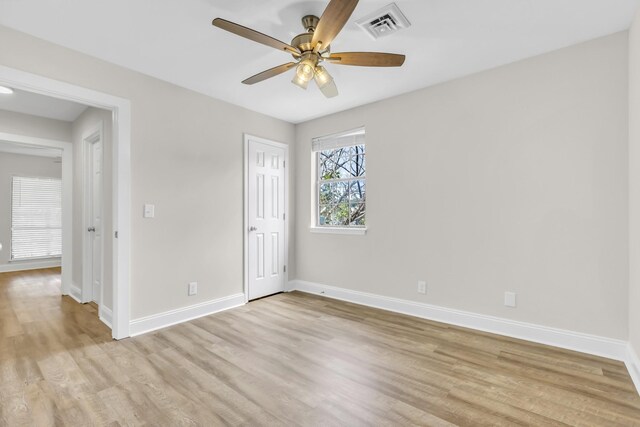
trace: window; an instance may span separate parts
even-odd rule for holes
[[[314,139],[312,147],[316,157],[317,165],[317,208],[316,227],[347,228],[364,228],[366,224],[365,220],[366,204],[366,177],[365,134],[364,129],[359,129],[340,134]]]
[[[57,257],[61,256],[62,227],[61,222],[61,179],[13,176],[12,181],[11,253],[11,260],[21,260],[37,258]]]

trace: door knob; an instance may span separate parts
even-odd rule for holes
[[[88,232],[94,232],[96,231],[95,227],[89,227],[88,230]]]
[[[249,229],[250,233],[252,231],[257,231],[257,227],[253,226],[252,225]]]

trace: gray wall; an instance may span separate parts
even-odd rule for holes
[[[243,278],[243,132],[291,144],[295,138],[295,127],[291,124],[232,105],[50,43],[5,27],[0,27],[0,64],[129,99],[132,107],[132,144],[131,148],[132,180],[131,315],[134,319],[242,292]],[[156,219],[142,219],[143,203],[156,204]],[[198,296],[187,297],[187,283],[191,281],[199,281]]]
[[[630,227],[630,277],[629,300],[629,340],[636,354],[640,356],[640,11],[636,16],[629,37],[629,81],[630,85],[629,92],[629,182]]]
[[[19,113],[12,112],[4,110],[0,110],[0,132],[55,140],[71,142],[71,123],[63,121],[50,119]]]
[[[3,247],[0,251],[0,267],[9,264],[10,256],[11,224],[11,177],[15,175],[22,176],[61,178],[62,172],[61,163],[54,163],[54,158],[0,152],[0,242]]]
[[[298,279],[554,327],[626,340],[628,316],[627,96],[628,92],[627,33],[624,32],[401,96],[301,124],[297,127],[296,262]],[[363,236],[312,234],[309,230],[314,189],[311,177],[311,138],[365,125],[367,134],[367,234]],[[505,290],[518,293],[518,307],[514,309],[502,305]],[[427,296],[415,292],[419,278],[428,281]]]
[[[132,319],[242,292],[242,132],[292,144],[294,201],[289,266],[289,277],[626,340],[629,320],[628,289],[628,40],[625,32],[405,95],[295,126],[157,80],[0,26],[0,64],[130,99],[132,103]],[[368,173],[368,233],[364,236],[319,235],[309,233],[312,196],[310,138],[364,125],[367,129]],[[502,306],[503,291],[518,292],[518,309]],[[142,219],[142,204],[155,203],[156,219]],[[200,295],[187,298],[186,283],[197,279]],[[426,296],[416,294],[416,280],[426,279],[430,287]]]

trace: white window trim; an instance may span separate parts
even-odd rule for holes
[[[310,230],[312,233],[325,234],[360,235],[365,235],[367,231],[367,226],[327,226],[319,225],[319,187],[321,183],[319,177],[319,151],[315,151],[312,147],[311,156],[312,154],[312,190],[314,194],[312,205],[312,213]],[[337,138],[365,131],[363,126],[357,128],[321,137],[313,138],[312,143],[324,140]],[[329,182],[351,181],[355,178],[346,178],[344,179],[326,180]],[[368,180],[365,174],[364,181]],[[366,140],[364,144],[366,147]]]
[[[22,263],[27,263],[35,261],[59,260],[63,259],[62,258],[62,255],[58,255],[56,256],[50,256],[34,257],[15,259],[10,259],[8,260],[8,264],[14,264],[18,265]]]
[[[365,235],[367,231],[367,227],[342,227],[320,226],[313,226],[309,228],[312,233],[325,234],[331,234],[354,235]]]

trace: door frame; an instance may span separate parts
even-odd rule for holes
[[[113,123],[112,151],[113,161],[112,171],[113,229],[117,236],[113,235],[113,289],[114,297],[113,304],[112,335],[114,339],[122,339],[130,336],[130,252],[131,230],[131,156],[130,152],[131,138],[131,104],[129,100],[101,92],[5,66],[0,65],[0,84],[26,91],[76,102],[95,107],[112,111]],[[67,279],[67,284],[63,289],[64,294],[69,295],[70,283]]]
[[[83,205],[82,228],[83,235],[82,242],[83,269],[82,286],[82,302],[86,303],[96,299],[93,293],[93,268],[88,270],[87,265],[93,265],[93,247],[92,236],[87,230],[92,222],[91,214],[93,210],[93,190],[89,184],[93,178],[91,175],[93,171],[92,158],[92,152],[93,144],[100,142],[104,154],[104,122],[101,120],[82,136],[82,147],[81,151],[82,161],[82,187]],[[100,281],[101,285],[98,306],[100,319],[106,319],[103,312],[104,278],[104,258],[105,236],[103,232],[100,245],[101,249],[100,261],[101,265]],[[101,194],[100,217],[104,218],[104,182],[103,180]],[[104,155],[101,159],[100,166],[104,176]],[[91,192],[91,198],[88,197]]]
[[[61,265],[62,269],[61,278],[61,293],[64,295],[72,294],[72,274],[73,240],[72,236],[73,228],[73,203],[72,199],[73,185],[73,146],[72,142],[27,136],[15,134],[0,132],[0,140],[6,141],[26,146],[61,149],[62,162],[61,164],[62,174],[61,182],[62,188],[62,244]]]
[[[284,149],[284,213],[285,217],[284,232],[284,262],[285,270],[283,274],[283,290],[287,290],[289,267],[289,197],[289,170],[290,166],[289,157],[289,145],[249,134],[244,133],[244,167],[243,222],[243,285],[245,303],[249,302],[249,276],[248,272],[249,250],[248,246],[249,240],[249,213],[248,209],[249,195],[249,142],[252,140],[264,144]]]

